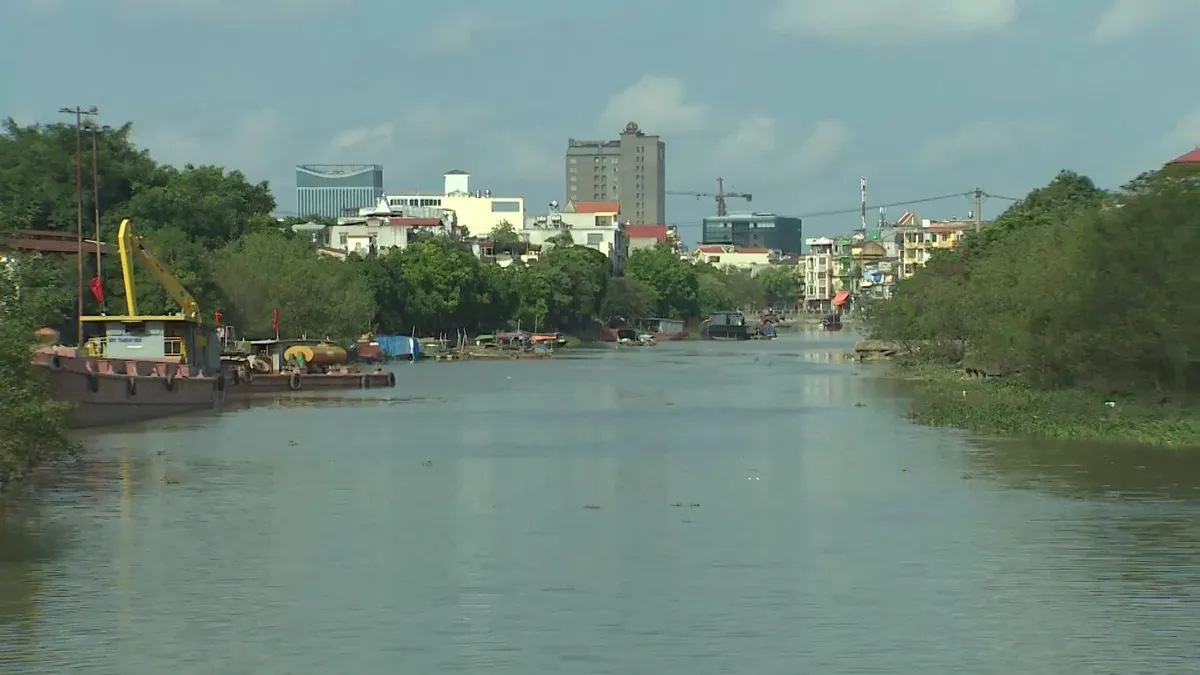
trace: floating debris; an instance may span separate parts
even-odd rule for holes
[[[601,507],[597,505],[588,504],[583,506],[584,509],[591,510],[597,510],[601,508]]]

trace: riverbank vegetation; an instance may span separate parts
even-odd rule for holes
[[[57,281],[62,272],[56,261],[27,256],[9,256],[0,265],[0,491],[10,484],[24,477],[27,471],[41,461],[64,457],[72,452],[73,446],[65,431],[68,408],[56,401],[45,380],[35,375],[29,353],[34,346],[35,330],[50,321],[70,303],[71,297]]]
[[[1087,178],[1067,171],[1011,207],[980,233],[969,235],[961,249],[939,252],[928,265],[897,285],[894,300],[868,305],[865,316],[872,338],[922,345],[899,359],[898,366],[923,374],[921,405],[914,415],[923,422],[989,432],[1110,439],[1173,445],[1200,445],[1200,403],[1193,392],[1200,381],[1200,301],[1194,291],[1200,280],[1200,172],[1194,166],[1169,166],[1141,175],[1116,191],[1100,190]],[[993,375],[981,382],[963,382],[964,371]],[[929,377],[933,365],[943,370]]]

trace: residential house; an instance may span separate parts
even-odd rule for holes
[[[443,174],[444,187],[442,192],[417,192],[386,196],[389,205],[395,208],[428,208],[438,210],[437,215],[453,226],[462,228],[464,232],[478,236],[485,235],[501,223],[507,222],[517,229],[525,219],[524,198],[494,196],[490,190],[470,190],[470,174],[460,170],[453,170]]]
[[[624,228],[628,243],[629,253],[641,249],[648,249],[668,242],[671,234],[667,225],[640,225],[626,224]]]
[[[706,263],[719,267],[731,267],[736,269],[747,270],[753,273],[774,263],[780,256],[779,251],[772,251],[764,247],[739,247],[731,245],[700,245],[692,253],[691,258],[694,263]]]
[[[393,248],[406,248],[414,232],[423,231],[446,235],[456,235],[458,230],[444,221],[440,216],[414,215],[404,209],[390,206],[385,195],[375,207],[356,209],[357,213],[344,215],[333,225],[328,226],[313,222],[302,223],[291,226],[292,231],[308,237],[318,248],[319,253],[344,259],[350,252],[362,254]]]
[[[615,202],[580,202],[568,204],[568,210],[528,216],[517,233],[523,241],[539,248],[548,245],[553,245],[553,240],[564,234],[569,235],[574,245],[590,247],[603,253],[612,261],[614,273],[620,273],[624,268],[628,246],[623,229],[617,221],[617,210],[620,206]]]
[[[919,227],[901,229],[899,235],[902,239],[901,245],[900,272],[902,278],[908,278],[914,275],[916,270],[926,264],[935,251],[953,248],[961,244],[967,234],[975,229],[977,223],[966,220],[952,220],[940,221],[924,219]]]
[[[804,278],[805,290],[805,309],[812,312],[828,313],[832,311],[831,303],[834,293],[834,272],[833,255],[834,239],[826,237],[805,239],[807,250],[802,256],[799,263]]]

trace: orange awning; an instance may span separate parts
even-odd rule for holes
[[[850,293],[845,290],[839,290],[835,295],[831,303],[836,306],[841,306],[849,299]]]

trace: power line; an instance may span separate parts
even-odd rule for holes
[[[883,208],[906,206],[973,196],[976,191],[972,190],[958,193],[922,198],[912,199],[880,204],[868,205],[868,210],[876,210]],[[859,214],[862,209],[862,204],[852,208],[838,209],[795,214],[785,214],[791,217],[805,219],[841,215]],[[697,226],[702,225],[702,221],[686,221],[674,223],[678,226]],[[1004,199],[1008,198],[982,193],[985,196]]]
[[[973,191],[968,191],[946,195],[880,204],[868,205],[868,210],[877,210],[881,208],[897,207],[945,200],[955,198],[966,197],[972,195]],[[814,212],[798,214],[793,217],[806,218],[813,218],[838,215],[860,214],[862,208],[861,204],[853,208]]]

